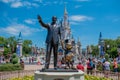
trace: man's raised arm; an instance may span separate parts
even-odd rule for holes
[[[37,18],[38,16],[38,20],[41,25],[46,28],[50,27],[49,26],[49,25],[44,23],[42,20],[41,16],[38,15]]]

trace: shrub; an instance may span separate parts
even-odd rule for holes
[[[12,56],[12,58],[16,58],[16,54],[15,52]]]
[[[112,79],[103,77],[99,77],[90,75],[85,75],[84,78],[85,76],[85,80],[114,80]]]
[[[17,58],[13,58],[12,61],[13,64],[17,64],[18,62],[18,58],[16,57]]]
[[[12,62],[13,64],[17,64],[18,62],[18,58],[15,52],[12,56]]]
[[[34,80],[34,76],[25,76],[22,78],[12,78],[9,80]]]
[[[83,80],[113,80],[113,79],[102,77],[93,76],[89,75],[85,75],[85,79]],[[13,78],[9,80],[34,80],[34,76],[25,76],[22,78]]]
[[[4,64],[0,65],[0,71],[13,71],[18,70],[22,70],[21,66],[19,65],[21,64],[12,64],[8,63],[10,64]]]

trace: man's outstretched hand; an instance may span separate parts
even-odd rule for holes
[[[39,21],[42,21],[42,19],[40,15],[37,16]]]

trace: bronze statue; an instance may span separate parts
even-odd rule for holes
[[[45,28],[47,29],[48,33],[47,32],[46,42],[47,46],[46,51],[46,58],[45,69],[48,69],[49,68],[51,53],[51,52],[53,48],[54,62],[54,69],[57,69],[57,55],[59,40],[61,36],[60,33],[60,25],[57,24],[57,17],[53,16],[52,19],[52,20],[51,24],[45,24],[42,20],[42,19],[38,14],[38,20],[41,25]]]
[[[66,68],[73,69],[74,69],[73,65],[74,59],[73,61],[74,55],[74,54],[72,50],[73,47],[71,42],[68,38],[67,40],[66,38],[65,43],[62,41],[61,42],[62,48],[64,49],[65,53],[65,58],[64,56],[65,60]]]

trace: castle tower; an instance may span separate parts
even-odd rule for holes
[[[102,56],[104,56],[104,40],[102,38],[102,33],[100,32],[98,46],[99,44],[98,48],[99,46],[99,57]]]
[[[64,18],[62,24],[62,31],[61,29],[62,33],[61,31],[62,37],[63,40],[68,39],[70,39],[70,36],[71,32],[68,18],[68,13],[65,5],[64,10]]]
[[[16,52],[18,57],[21,57],[22,55],[22,40],[23,42],[22,37],[21,32],[20,32],[18,37],[17,44]]]
[[[77,41],[78,49],[78,53],[81,54],[81,43],[79,37],[78,39],[78,43]]]

